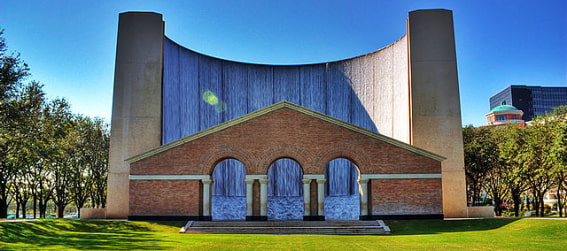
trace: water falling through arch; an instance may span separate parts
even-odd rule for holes
[[[299,163],[292,159],[288,158],[280,158],[272,163],[268,170],[268,190],[267,213],[268,220],[299,220],[303,219],[304,212],[303,195],[303,187],[302,183],[303,171]]]
[[[230,158],[219,162],[215,167],[213,172],[212,199],[212,220],[246,220],[246,186],[245,181],[246,171],[244,165],[238,160]]]
[[[358,182],[360,173],[356,165],[350,160],[343,158],[336,158],[329,162],[326,169],[325,176],[326,176],[324,209],[325,211],[325,219],[359,219],[360,215],[360,186]]]

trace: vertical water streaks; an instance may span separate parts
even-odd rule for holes
[[[199,60],[199,94],[201,95],[201,99],[199,110],[201,112],[200,121],[200,129],[202,130],[219,124],[223,122],[222,115],[222,105],[219,111],[219,105],[221,105],[222,89],[222,62],[213,58],[205,57],[201,57]]]
[[[199,56],[187,50],[180,50],[179,68],[180,76],[180,91],[179,96],[182,97],[177,104],[168,100],[164,100],[164,108],[167,104],[170,106],[176,105],[180,106],[180,114],[177,114],[180,120],[179,128],[177,130],[181,131],[182,138],[188,136],[199,131],[200,117],[199,108],[201,102],[199,90]],[[173,138],[170,140],[177,140]],[[166,135],[165,131],[163,134]]]
[[[268,196],[302,196],[302,180],[303,172],[301,167],[295,160],[288,158],[282,158],[277,160],[269,167],[268,172]]]
[[[242,89],[239,91],[246,91],[248,94],[247,105],[248,103],[248,113],[258,110],[273,104],[273,67],[267,66],[247,65],[248,75],[248,84],[247,88]]]
[[[301,167],[295,160],[287,158],[282,158],[275,161],[268,169],[268,219],[288,220],[291,219],[303,219],[303,186],[302,182],[303,172]]]
[[[407,41],[405,37],[392,46],[373,54],[349,60],[319,64],[290,66],[258,65],[232,62],[214,58],[185,49],[166,38],[164,42],[164,55],[162,145],[266,107],[280,101],[289,101],[375,132],[384,129],[384,134],[408,142],[409,136],[408,125],[396,121],[406,121],[409,103],[407,95],[408,86],[407,67],[407,52],[405,52]],[[270,195],[269,202],[273,218],[294,219],[303,213],[302,199],[301,168],[294,160],[283,159],[275,163],[268,174],[270,178]],[[327,173],[328,177],[328,195],[325,207],[330,206],[327,214],[331,217],[356,217],[343,212],[358,212],[356,203],[359,199],[356,181],[358,171],[350,161],[337,160],[330,163]],[[220,201],[218,196],[226,196],[226,202],[244,194],[244,181],[242,187],[231,185],[219,187],[222,182],[214,184],[215,203]],[[223,175],[234,176],[240,167],[241,162],[227,161],[220,164],[219,170],[233,170],[231,171],[215,171],[215,182],[222,180]],[[284,209],[294,213],[285,216],[277,211],[284,211],[283,207],[291,207]],[[215,215],[219,217],[220,208]],[[218,189],[224,189],[221,195]]]
[[[247,108],[247,102],[248,98],[246,90],[247,88],[248,76],[245,65],[237,63],[228,62],[223,65],[223,94],[222,101],[226,103],[226,109],[224,113],[224,121],[231,120],[242,116],[248,113]]]
[[[182,102],[178,88],[183,85],[179,83],[179,65],[179,52],[180,48],[174,44],[171,40],[165,38],[164,45],[164,62],[162,94],[162,100],[167,100],[168,103],[178,103]],[[168,106],[162,106],[162,131],[168,133],[162,133],[162,143],[167,143],[181,137],[179,130],[176,130],[180,127],[179,120],[179,115],[182,115],[178,105]]]
[[[212,201],[212,216],[213,220],[244,220],[246,216],[246,189],[245,180],[246,172],[243,164],[239,161],[235,159],[225,159],[217,164],[213,172]]]
[[[410,71],[408,63],[407,36],[405,36],[392,45],[390,50],[392,55],[391,59],[389,61],[392,65],[392,74],[391,83],[398,83],[393,85],[392,92],[394,109],[392,109],[392,118],[391,123],[394,130],[388,134],[389,136],[408,143],[410,142],[410,134],[409,136],[410,128],[410,112],[399,112],[405,110],[410,110],[410,102],[409,95],[410,89],[409,85],[410,81],[408,72]]]
[[[369,115],[373,113],[375,108],[374,96],[372,90],[374,87],[373,61],[371,60],[371,56],[366,55],[348,61],[344,63],[346,74],[349,78],[351,88],[353,91],[351,102],[351,123],[361,127],[371,129],[375,132],[375,127],[374,123]]]
[[[325,214],[325,219],[358,219],[360,215],[360,197],[358,180],[359,176],[359,172],[357,167],[350,160],[342,158],[338,158],[329,162],[326,171],[326,181]]]
[[[327,75],[326,79],[327,91],[326,95],[327,107],[328,107],[327,114],[331,116],[350,123],[351,122],[352,92],[350,80],[345,74],[345,69],[343,64],[334,62],[336,63],[329,63],[326,71]]]
[[[326,81],[326,64],[319,64],[315,65],[308,65],[300,67],[300,77],[301,95],[299,104],[307,108],[323,113],[328,114],[327,110]]]
[[[274,77],[274,98],[273,102],[276,103],[282,101],[288,101],[296,104],[300,104],[300,92],[301,92],[299,76],[299,67],[295,66],[284,66],[280,67],[275,67],[273,71]]]
[[[263,108],[284,100],[295,103],[378,133],[377,127],[369,115],[373,110],[376,95],[372,90],[376,90],[372,64],[366,65],[367,57],[362,60],[343,61],[320,64],[291,66],[257,65],[226,61],[199,54],[183,48],[166,38],[164,45],[163,112],[162,135],[163,144],[167,143]]]

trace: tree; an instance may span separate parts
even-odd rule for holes
[[[550,189],[552,181],[551,163],[548,160],[551,152],[550,147],[553,142],[553,131],[549,125],[545,122],[546,118],[539,117],[533,120],[533,124],[525,129],[524,140],[525,138],[525,144],[523,149],[518,155],[520,164],[522,165],[522,169],[525,174],[525,178],[528,186],[535,199],[534,207],[537,215],[544,216],[544,194]]]
[[[483,200],[481,196],[483,189],[483,185],[486,181],[486,175],[491,163],[496,156],[496,152],[492,143],[491,133],[490,128],[475,128],[471,126],[467,126],[463,130],[464,151],[465,165],[465,171],[467,182],[467,194],[471,205],[478,206]]]
[[[89,164],[89,173],[92,185],[90,195],[93,206],[105,208],[107,183],[109,148],[110,138],[108,126],[101,118],[94,118],[91,122],[91,127],[86,136],[86,142],[88,142],[87,152],[89,157],[87,161]]]
[[[38,208],[40,217],[45,217],[48,202],[52,201],[56,204],[58,217],[63,217],[65,207],[72,202],[79,208],[84,206],[90,198],[94,207],[105,207],[105,202],[109,136],[107,126],[102,119],[94,118],[71,114],[69,105],[65,99],[46,100],[42,85],[33,81],[24,85],[23,81],[30,74],[27,65],[20,60],[18,54],[6,52],[6,44],[2,35],[4,30],[0,30],[0,218],[6,217],[8,205],[14,200],[25,216],[27,201],[33,200],[34,217]]]
[[[7,48],[3,34],[4,30],[0,30],[0,218],[7,218],[7,209],[11,198],[9,193],[17,172],[17,167],[14,163],[13,155],[15,147],[15,142],[14,138],[15,128],[21,118],[17,111],[18,106],[15,101],[16,93],[21,83],[29,74],[29,69],[25,63],[20,59],[18,54],[11,53],[7,54]]]
[[[495,214],[501,216],[503,211],[502,205],[510,193],[509,178],[510,180],[510,169],[506,161],[502,158],[501,153],[502,145],[507,141],[506,134],[503,130],[506,128],[492,127],[476,128],[469,126],[463,129],[464,150],[465,160],[465,173],[466,173],[469,195],[474,205],[478,205],[482,200],[480,194],[488,194],[494,203]]]
[[[70,171],[73,166],[74,158],[73,153],[74,149],[71,141],[69,141],[70,137],[70,133],[73,127],[72,115],[70,111],[69,105],[65,99],[54,99],[46,108],[46,119],[45,123],[49,125],[48,129],[45,133],[49,135],[49,144],[51,148],[49,152],[48,161],[49,174],[51,179],[51,185],[53,189],[53,199],[57,209],[57,217],[62,218],[63,216],[65,207],[69,204],[70,200],[69,183],[71,179]]]
[[[520,162],[518,153],[522,152],[525,144],[524,141],[524,129],[516,125],[509,125],[502,128],[497,128],[494,138],[498,143],[498,155],[502,164],[506,167],[505,178],[506,186],[514,203],[514,213],[516,217],[520,217],[520,206],[522,202],[521,195],[526,189],[525,173]]]
[[[551,146],[550,153],[547,160],[552,167],[551,174],[557,188],[556,193],[559,216],[562,217],[565,210],[565,206],[567,198],[567,106],[562,106],[557,108],[549,115],[550,119],[547,121],[547,125],[551,127],[554,133],[553,142]]]

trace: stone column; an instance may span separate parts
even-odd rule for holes
[[[246,216],[253,216],[253,187],[254,179],[246,179]]]
[[[130,165],[125,160],[161,145],[162,107],[162,82],[164,27],[161,14],[144,12],[128,12],[120,14],[118,24],[118,38],[117,42],[114,81],[113,102],[110,139],[106,217],[111,219],[115,218],[126,219],[129,214],[129,183]]]
[[[423,149],[446,157],[442,164],[442,198],[443,208],[438,210],[438,214],[442,214],[446,217],[467,217],[466,183],[464,165],[461,112],[454,32],[452,11],[448,10],[436,9],[434,10],[417,10],[409,13],[408,28],[410,72],[411,136],[410,144]]]
[[[267,216],[267,186],[268,180],[265,178],[263,178],[259,180],[260,182],[260,216]]]
[[[368,214],[368,184],[369,180],[367,179],[362,179],[361,181],[360,179],[361,190],[362,188],[362,193],[360,199],[360,216],[367,216]]]
[[[326,180],[324,179],[317,179],[318,189],[318,216],[324,216],[324,205],[325,195],[325,191],[324,189]]]
[[[311,179],[303,179],[303,188],[304,206],[304,216],[310,216],[310,187]]]
[[[210,186],[212,182],[212,180],[202,180],[203,186],[203,216],[207,217],[211,216],[210,211]]]

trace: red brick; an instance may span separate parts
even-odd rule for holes
[[[295,159],[302,167],[305,174],[323,174],[328,163],[335,158],[347,158],[357,165],[362,174],[382,174],[441,173],[441,162],[374,138],[296,111],[288,108],[282,108],[256,118],[186,143],[171,149],[130,164],[131,175],[191,175],[212,174],[216,164],[226,158],[236,158],[244,164],[247,174],[266,174],[271,163],[279,158],[285,157]],[[441,179],[400,180],[373,180],[369,186],[371,206],[373,214],[440,214],[442,210],[441,193]],[[199,214],[199,200],[200,186],[199,181],[130,181],[130,214]],[[255,183],[254,214],[258,214],[258,189]]]

